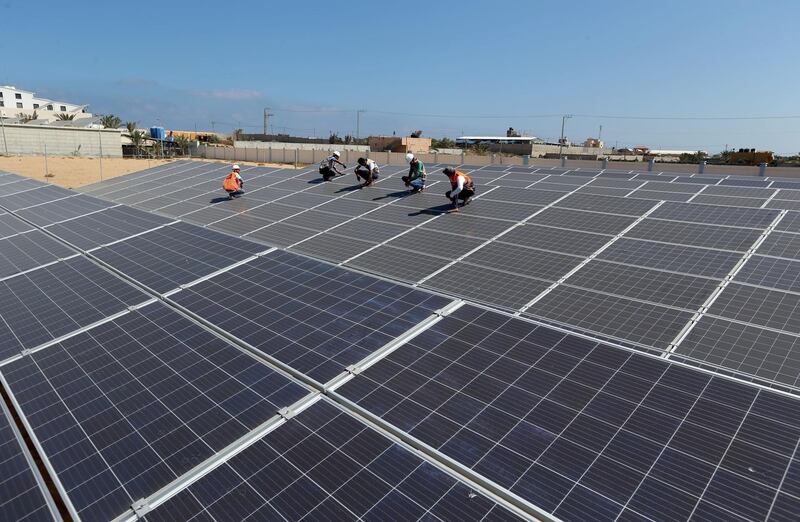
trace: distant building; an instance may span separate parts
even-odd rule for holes
[[[757,151],[754,148],[746,149],[741,148],[736,151],[729,151],[725,156],[725,163],[733,165],[758,165],[762,163],[772,163],[774,160],[774,155],[772,151]]]
[[[603,148],[604,146],[604,142],[597,138],[595,138],[589,137],[584,141],[583,146],[589,148]]]
[[[412,152],[417,153],[426,153],[430,150],[432,141],[431,138],[397,137],[396,136],[370,136],[368,140],[370,151]]]
[[[7,118],[31,117],[35,111],[38,119],[45,121],[53,121],[58,119],[57,115],[62,113],[74,116],[74,119],[92,118],[92,114],[87,111],[88,105],[80,105],[72,103],[36,97],[34,92],[22,90],[12,86],[0,86],[0,116]]]

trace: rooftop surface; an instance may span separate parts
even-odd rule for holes
[[[20,480],[0,482],[2,519],[54,519],[60,512],[82,520],[518,519],[601,520],[796,520],[800,509],[796,455],[800,440],[798,287],[800,236],[800,183],[786,180],[494,166],[460,166],[479,186],[474,201],[456,214],[447,214],[443,192],[450,186],[439,165],[428,165],[428,190],[411,196],[400,181],[401,168],[385,167],[374,187],[359,189],[352,174],[322,184],[316,171],[245,167],[246,195],[229,202],[220,188],[227,164],[180,161],[82,188],[82,194],[9,174],[0,175],[0,337],[0,379],[8,399],[3,444]]]

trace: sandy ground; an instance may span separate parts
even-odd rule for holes
[[[5,171],[44,181],[67,188],[73,188],[101,181],[100,172],[100,161],[96,158],[54,157],[48,156],[47,161],[47,172],[51,173],[53,177],[45,177],[45,158],[41,156],[18,156],[6,157],[0,156],[0,171]],[[168,163],[173,160],[124,159],[120,158],[111,159],[106,158],[102,159],[102,179],[104,180]],[[279,168],[294,168],[293,165],[274,164],[245,162],[238,162],[243,165],[252,165],[267,166]],[[218,160],[196,160],[200,161],[216,161],[222,163],[231,163]]]

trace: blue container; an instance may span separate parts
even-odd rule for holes
[[[162,127],[151,127],[150,130],[150,137],[154,139],[163,140],[164,140],[165,136],[165,129]]]

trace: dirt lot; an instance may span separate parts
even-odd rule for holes
[[[0,171],[10,172],[55,184],[67,188],[72,188],[93,183],[100,181],[100,161],[96,158],[54,157],[47,157],[47,171],[54,176],[45,178],[45,159],[41,156],[18,156],[6,157],[0,156]],[[151,160],[141,159],[103,158],[102,163],[102,171],[104,180],[167,163],[173,160]],[[243,165],[260,165],[284,168],[293,168],[293,165],[266,164],[247,162],[238,162]]]

